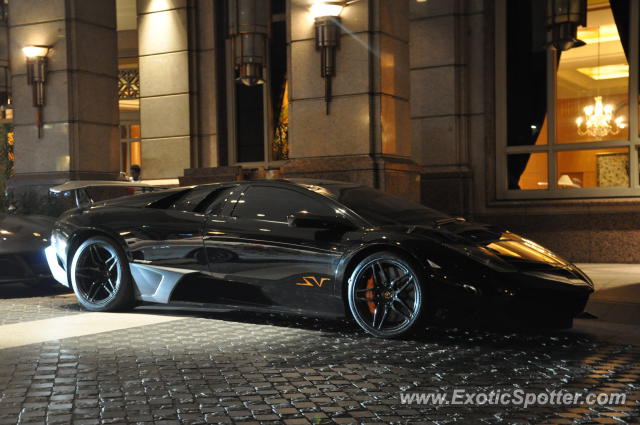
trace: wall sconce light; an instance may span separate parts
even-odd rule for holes
[[[265,83],[264,68],[267,62],[267,44],[270,36],[271,0],[229,0],[228,7],[228,35],[231,39],[233,57],[237,80],[248,86],[252,86]]]
[[[343,1],[318,1],[311,6],[310,11],[315,20],[315,36],[316,50],[319,50],[321,54],[321,76],[325,81],[325,92],[326,114],[329,115],[329,107],[331,100],[331,88],[332,78],[336,73],[336,50],[339,46],[340,40],[340,14],[347,3]]]
[[[23,48],[23,52],[26,58],[27,78],[27,83],[32,86],[33,100],[33,106],[36,107],[36,123],[38,130],[38,138],[42,137],[42,108],[45,104],[45,88],[47,69],[47,56],[50,48],[47,46],[41,46],[31,45]]]
[[[8,4],[6,1],[0,0],[0,120],[11,120],[13,111],[11,108],[11,81],[9,61],[9,45],[8,22]]]
[[[548,37],[548,46],[551,46],[558,50],[563,51],[576,47],[584,46],[586,42],[577,39],[577,26],[586,26],[587,6],[586,0],[547,0],[546,15],[546,25]]]

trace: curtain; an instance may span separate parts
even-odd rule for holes
[[[619,36],[628,63],[630,64],[631,60],[630,55],[630,4],[629,0],[610,0],[610,5]]]
[[[610,0],[610,5],[616,26],[619,34],[620,40],[628,62],[630,62],[629,51],[629,0]]]
[[[536,0],[507,1],[507,146],[529,146],[534,145],[538,137],[547,112],[547,85],[544,13],[545,2]],[[518,182],[527,165],[530,154],[512,155],[507,157],[508,189],[520,189]]]

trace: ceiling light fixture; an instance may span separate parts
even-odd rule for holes
[[[264,71],[267,61],[268,42],[270,37],[271,25],[270,20],[271,2],[267,0],[229,0],[228,7],[228,35],[231,40],[232,51],[236,80],[247,86],[263,85],[265,81]]]
[[[577,38],[577,30],[578,26],[586,26],[587,0],[547,0],[546,17],[546,25],[548,36],[548,45],[558,50],[563,51],[578,47],[585,45],[585,42]]]

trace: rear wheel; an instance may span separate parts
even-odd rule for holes
[[[74,253],[70,270],[70,276],[73,289],[80,304],[87,309],[93,311],[111,311],[127,309],[131,307],[134,301],[132,284],[126,258],[121,249],[109,239],[104,237],[92,237],[83,242]]]
[[[348,292],[348,303],[353,317],[358,325],[369,334],[384,338],[392,338],[404,336],[418,329],[424,321],[425,313],[424,286],[417,267],[408,259],[390,252],[380,252],[371,255],[363,260],[357,265],[349,279]]]

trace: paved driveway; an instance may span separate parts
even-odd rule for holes
[[[380,340],[363,335],[350,324],[274,315],[193,313],[140,311],[129,314],[97,314],[81,311],[71,296],[51,291],[36,293],[24,287],[0,287],[0,341],[5,341],[5,348],[0,349],[0,424],[72,423],[77,424],[168,424],[235,423],[296,424],[319,423],[603,423],[640,422],[640,345],[622,344],[605,332],[598,332],[595,321],[579,320],[577,332],[517,332],[476,329],[431,329],[418,339],[403,341]],[[402,405],[401,392],[450,393],[458,388],[473,393],[490,390],[539,392],[561,390],[576,392],[625,392],[627,399],[623,406],[535,406],[531,407],[488,405]]]

